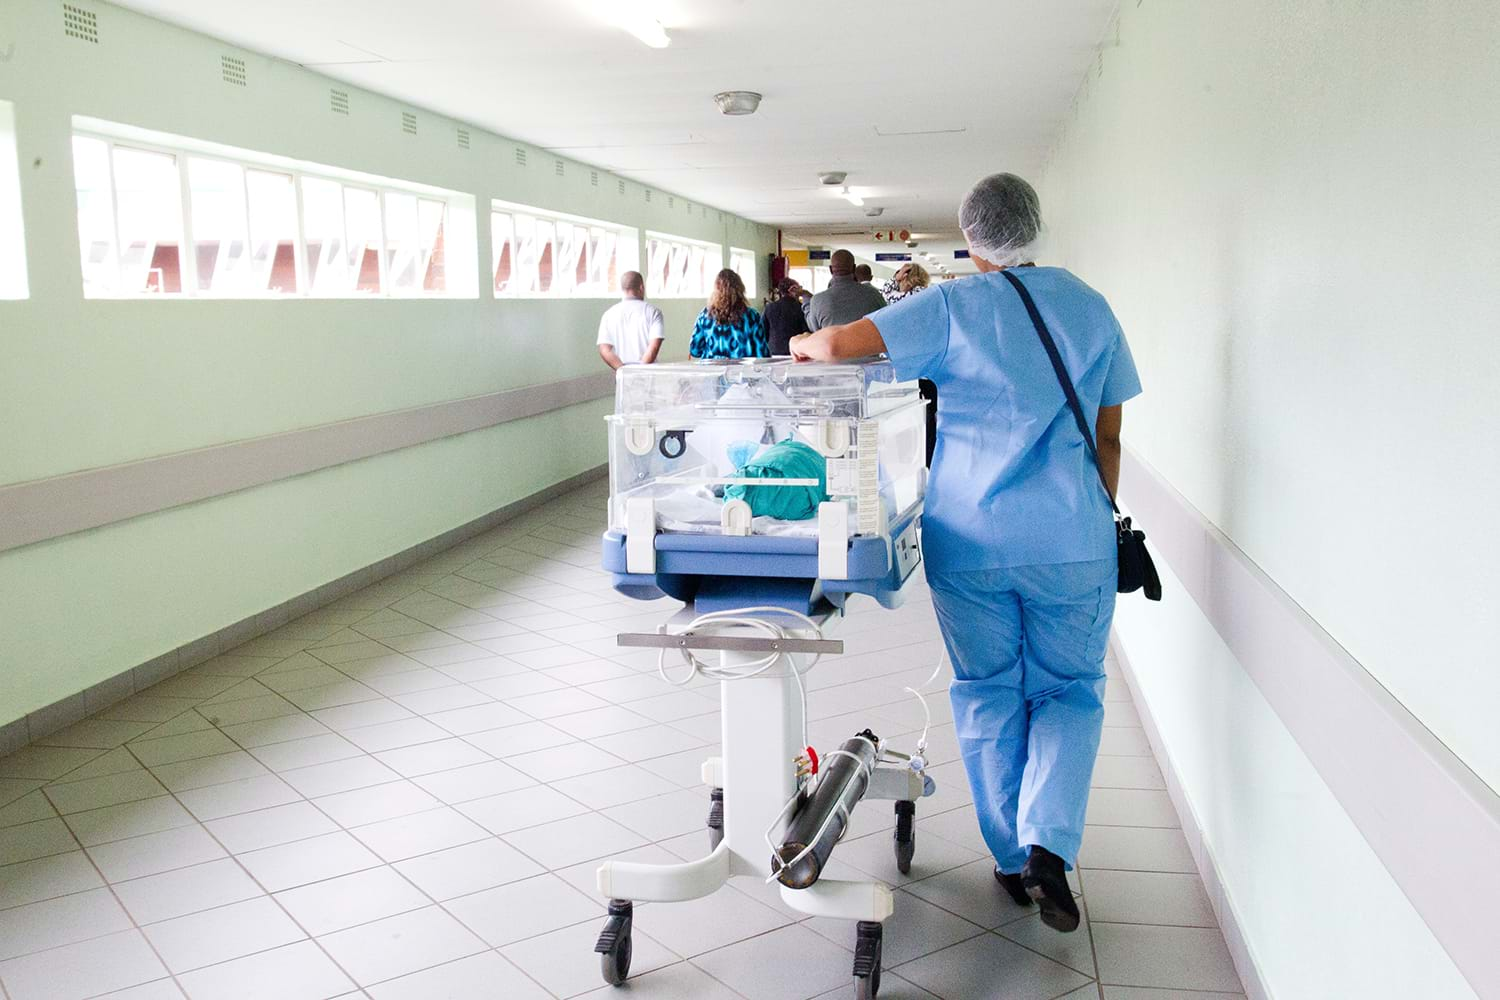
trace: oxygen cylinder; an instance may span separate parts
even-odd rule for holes
[[[783,885],[795,889],[806,889],[818,880],[836,844],[843,835],[848,815],[867,790],[869,773],[875,768],[879,740],[868,729],[841,744],[841,752],[826,756],[824,766],[810,797],[801,804],[793,815],[782,843],[772,864],[772,870]],[[810,851],[806,849],[815,836],[817,841]]]

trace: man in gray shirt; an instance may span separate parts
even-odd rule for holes
[[[885,306],[885,299],[872,285],[859,282],[854,276],[855,262],[851,251],[839,249],[832,254],[830,260],[831,281],[828,288],[814,296],[806,311],[809,328],[815,331],[828,326],[851,323]]]

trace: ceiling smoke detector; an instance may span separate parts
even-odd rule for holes
[[[866,207],[864,214],[868,217],[879,217],[883,212],[885,208],[878,206]]]
[[[918,246],[918,242],[914,240],[908,240],[905,245],[909,248],[914,248]]]
[[[754,114],[763,98],[760,93],[745,91],[726,91],[714,95],[714,101],[721,113],[730,116],[738,116]]]
[[[826,186],[838,186],[843,184],[848,174],[842,171],[829,171],[818,174],[820,183]]]

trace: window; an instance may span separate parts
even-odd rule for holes
[[[0,100],[0,299],[25,299],[28,294],[26,262],[13,113],[9,103]]]
[[[500,297],[610,297],[618,291],[620,274],[638,268],[638,237],[636,229],[497,201],[492,206],[492,268],[495,294]]]
[[[450,282],[447,251],[461,196],[299,162],[123,128],[118,135],[79,126],[75,118],[74,165],[79,218],[79,236],[86,297],[127,297],[436,296],[464,293]]]
[[[757,270],[757,256],[754,251],[731,247],[729,252],[730,268],[739,274],[745,285],[747,297],[753,299],[757,294],[756,282]]]
[[[718,271],[722,269],[723,250],[721,245],[691,240],[685,238],[647,232],[647,262],[646,283],[648,297],[677,298],[706,298],[711,290]]]

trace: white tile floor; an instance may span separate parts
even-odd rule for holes
[[[604,497],[595,485],[167,681],[0,762],[0,990],[8,1000],[87,998],[491,998],[506,1000],[630,995],[661,1000],[849,998],[852,927],[839,921],[799,918],[756,880],[740,879],[708,900],[638,907],[631,986],[625,994],[601,986],[592,946],[604,909],[592,893],[593,871],[605,854],[666,862],[704,853],[707,800],[697,769],[719,738],[716,688],[671,689],[655,676],[654,654],[617,648],[615,632],[653,627],[674,608],[619,598],[596,566]],[[919,805],[917,857],[910,878],[894,870],[888,804],[867,803],[834,861],[845,877],[875,876],[898,886],[896,914],[886,929],[883,998],[1151,1000],[1240,997],[1242,991],[1123,682],[1111,665],[1108,715],[1077,883],[1090,921],[1072,935],[1056,935],[998,893],[975,825],[945,698],[935,697],[931,756],[940,792]],[[921,708],[901,687],[925,680],[939,649],[924,589],[899,612],[861,606],[840,629],[848,654],[820,665],[809,678],[813,741],[826,746],[865,726],[891,736],[920,730]]]

